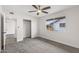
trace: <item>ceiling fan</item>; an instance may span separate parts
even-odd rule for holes
[[[36,12],[38,16],[41,12],[42,13],[48,14],[49,13],[45,10],[50,9],[50,6],[45,7],[43,8],[39,8],[42,6],[38,5],[31,5],[37,10],[31,11],[27,11],[30,12]]]

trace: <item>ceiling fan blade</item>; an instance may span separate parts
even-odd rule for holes
[[[41,12],[48,14],[48,12],[44,11]]]
[[[31,5],[36,9],[37,9],[39,8],[35,5]]]
[[[42,10],[50,9],[50,6],[43,8]]]
[[[39,13],[36,14],[39,15]]]
[[[35,11],[27,11],[30,12],[37,12]]]

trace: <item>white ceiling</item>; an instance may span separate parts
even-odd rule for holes
[[[21,14],[23,14],[28,15],[34,17],[38,17],[36,18],[41,17],[42,17],[46,15],[50,14],[64,10],[68,8],[74,7],[70,5],[50,5],[51,8],[45,11],[48,11],[48,14],[40,13],[40,15],[38,15],[34,12],[35,13],[30,13],[27,11],[31,11],[36,9],[30,5],[6,5],[2,6],[5,13],[8,14],[10,13],[8,12],[14,12],[14,14],[18,14],[16,13]],[[49,5],[41,5],[41,8],[48,6]]]

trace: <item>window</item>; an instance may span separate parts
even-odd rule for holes
[[[65,20],[63,20],[65,19],[61,20],[53,24],[52,25],[55,31],[62,32],[64,30],[65,26]]]
[[[60,17],[52,19],[47,20],[47,30],[50,31],[54,31],[52,30],[56,31],[61,32],[65,29],[66,24],[65,23],[65,15],[64,17]]]

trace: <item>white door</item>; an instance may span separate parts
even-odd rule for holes
[[[23,28],[24,38],[27,37],[31,37],[31,21],[27,20],[24,20],[23,23]]]

